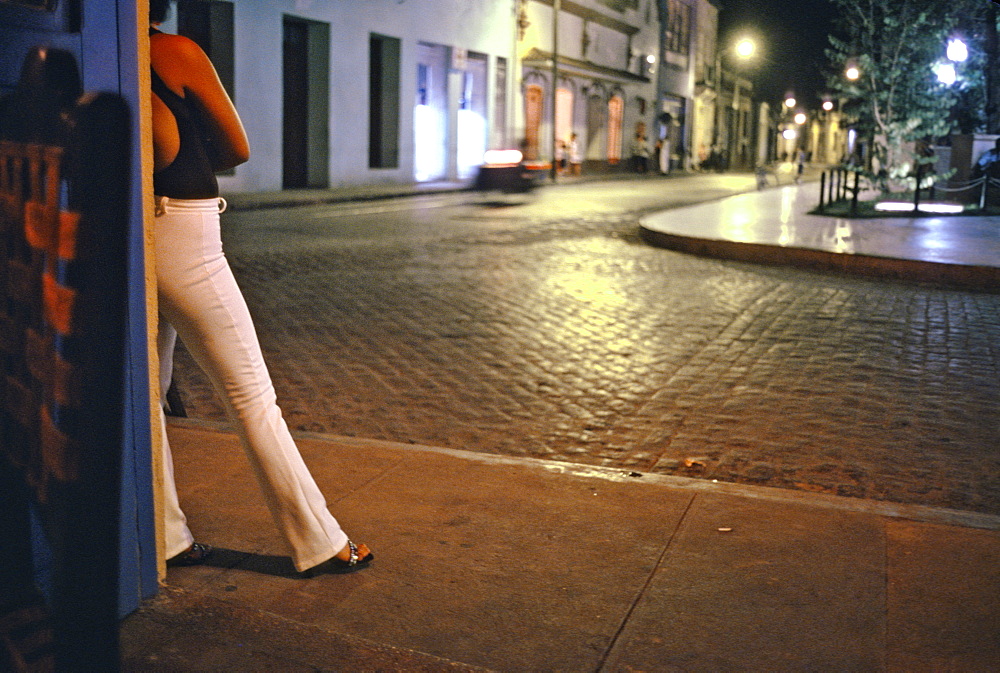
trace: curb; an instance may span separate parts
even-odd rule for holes
[[[467,450],[302,431],[291,433],[297,439],[329,442],[359,448],[370,446],[410,453],[428,453],[486,464],[532,467],[571,477],[597,479],[622,483],[628,482],[658,485],[674,489],[725,494],[754,500],[796,504],[883,517],[994,531],[1000,531],[1000,515],[914,504],[851,497],[768,486],[753,485],[682,476],[661,474],[535,458],[481,453]],[[168,424],[193,430],[223,434],[235,434],[235,430],[226,422],[170,417]]]
[[[843,273],[855,276],[930,284],[950,288],[995,293],[1000,292],[1000,268],[974,265],[966,265],[880,257],[868,255],[841,253],[773,245],[697,238],[655,231],[640,225],[640,234],[643,240],[655,246],[704,257],[778,266],[789,266],[808,270]]]

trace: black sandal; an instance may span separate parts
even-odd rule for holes
[[[167,567],[183,567],[203,564],[212,554],[214,550],[210,545],[194,542],[188,549],[166,561]]]
[[[370,552],[363,558],[359,558],[358,553],[358,548],[352,541],[348,540],[348,545],[350,552],[349,560],[343,560],[335,556],[313,567],[299,573],[300,577],[307,578],[312,578],[322,574],[347,574],[359,571],[367,567],[374,558],[374,554]]]

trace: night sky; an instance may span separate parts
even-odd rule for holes
[[[762,100],[777,102],[784,99],[786,92],[792,92],[801,103],[811,108],[818,108],[825,85],[825,72],[828,68],[825,53],[829,44],[827,36],[833,29],[833,20],[838,13],[828,0],[718,0],[721,45],[732,44],[742,34],[752,35],[758,45],[758,59],[741,71],[750,75]]]

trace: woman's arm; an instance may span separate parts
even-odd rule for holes
[[[217,164],[212,167],[216,170],[225,170],[246,162],[250,155],[249,143],[241,121],[235,108],[207,55],[190,39],[178,35],[160,34],[150,38],[152,65],[167,87],[182,97],[191,99],[201,111],[215,142]]]

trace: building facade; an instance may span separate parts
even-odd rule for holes
[[[687,170],[698,166],[710,156],[713,146],[717,144],[721,125],[728,120],[719,118],[721,81],[718,54],[718,6],[714,0],[659,0],[662,29],[661,50],[662,66],[658,80],[659,94],[658,135],[670,158],[669,168]]]
[[[659,47],[659,19],[655,0],[521,0],[518,9],[518,54],[521,75],[519,91],[523,103],[518,128],[525,153],[529,159],[550,161],[574,133],[584,164],[615,164],[629,156],[636,133],[644,135],[647,148],[652,151],[656,140],[649,135],[656,116],[656,76]],[[553,18],[558,8],[558,20]]]
[[[176,14],[163,28],[195,38],[209,53],[238,108],[251,141],[252,160],[221,179],[224,190],[253,191],[363,184],[470,179],[488,147],[508,145],[513,117],[514,0],[464,0],[460,3],[387,0],[242,0],[238,3],[221,0],[178,0]]]
[[[251,140],[252,160],[220,179],[227,191],[262,191],[368,184],[471,180],[487,149],[520,147],[531,161],[550,162],[574,136],[584,164],[614,165],[629,158],[638,134],[654,166],[665,172],[699,165],[715,146],[746,164],[753,130],[748,83],[725,77],[716,54],[717,8],[714,0],[466,0],[462,2],[393,0],[177,0],[176,14],[163,28],[193,37],[209,53],[239,110]]]
[[[717,141],[717,119],[719,81],[720,69],[716,58],[718,35],[718,6],[709,0],[699,0],[694,6],[696,20],[695,27],[695,37],[696,43],[692,57],[694,61],[694,84],[689,160],[688,167],[696,167],[708,160]]]

